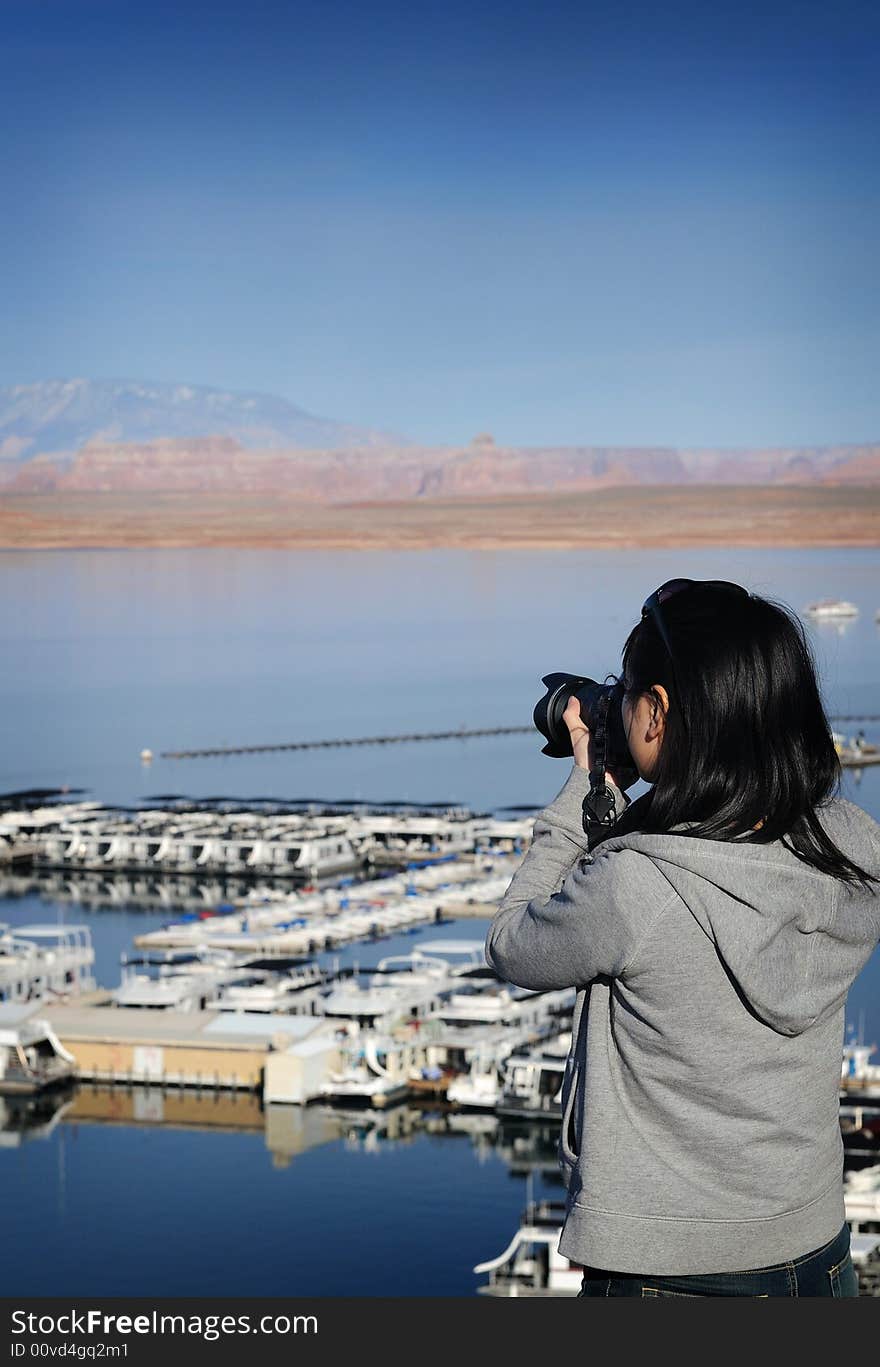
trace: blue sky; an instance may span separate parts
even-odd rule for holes
[[[71,376],[168,380],[278,393],[319,414],[402,432],[428,443],[461,442],[486,429],[500,441],[527,444],[617,443],[733,446],[880,440],[878,228],[880,221],[880,8],[861,3],[691,3],[391,3],[387,0],[170,4],[154,0],[4,0],[0,74],[0,248],[4,325],[0,333],[0,385]]]

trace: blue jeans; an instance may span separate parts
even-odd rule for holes
[[[744,1296],[753,1298],[821,1296],[836,1297],[857,1297],[859,1293],[857,1276],[850,1255],[850,1229],[845,1222],[838,1234],[826,1245],[797,1259],[749,1271],[679,1276],[624,1273],[585,1267],[579,1297],[616,1297],[621,1296],[664,1297]]]

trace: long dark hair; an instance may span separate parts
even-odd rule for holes
[[[620,828],[665,833],[681,823],[696,823],[680,835],[764,844],[779,839],[800,858],[819,870],[851,884],[880,881],[853,862],[833,843],[816,814],[840,789],[841,768],[818,687],[815,660],[800,619],[786,605],[763,597],[731,594],[696,583],[663,603],[663,620],[675,658],[670,655],[652,616],[645,616],[629,634],[622,652],[623,678],[629,699],[646,694],[663,707],[654,685],[663,684],[670,701],[651,791],[635,801],[609,834]]]

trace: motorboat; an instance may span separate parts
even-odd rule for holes
[[[355,1065],[338,1072],[331,1072],[320,1092],[327,1101],[338,1099],[346,1102],[382,1107],[401,1100],[406,1097],[410,1089],[407,1080],[398,1080],[379,1076],[363,1065]]]

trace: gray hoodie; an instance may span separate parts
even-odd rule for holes
[[[505,980],[531,989],[578,987],[563,1086],[559,1159],[569,1196],[558,1250],[576,1264],[623,1272],[683,1275],[747,1270],[795,1259],[830,1241],[844,1222],[839,1096],[846,994],[880,938],[879,888],[854,888],[811,867],[778,841],[762,844],[632,832],[609,836],[589,855],[580,817],[589,774],[574,764],[560,792],[536,818],[531,847],[513,878],[486,936],[485,960]],[[818,811],[821,822],[837,846],[870,874],[880,875],[880,825],[858,806],[836,797]],[[629,800],[614,789],[618,818]]]

